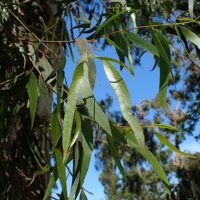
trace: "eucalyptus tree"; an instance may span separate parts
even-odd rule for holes
[[[146,51],[150,52],[160,70],[160,84],[157,99],[164,113],[168,113],[167,87],[173,79],[174,57],[171,53],[175,46],[169,41],[171,35],[179,38],[185,46],[186,55],[193,66],[190,70],[199,71],[199,67],[191,56],[189,45],[194,45],[198,52],[200,40],[197,32],[198,18],[198,8],[191,0],[186,10],[184,1],[176,1],[173,8],[173,1],[104,1],[98,2],[92,1],[29,1],[14,0],[8,2],[3,0],[0,4],[0,35],[2,46],[0,67],[1,95],[0,103],[1,161],[2,165],[0,171],[2,177],[0,186],[2,199],[48,199],[57,180],[59,180],[62,188],[61,199],[76,199],[80,193],[80,199],[87,199],[83,186],[96,136],[94,128],[101,129],[114,161],[124,179],[128,177],[120,160],[120,156],[117,150],[117,145],[123,145],[134,149],[150,163],[164,186],[166,192],[170,197],[170,188],[168,179],[162,166],[146,145],[143,128],[138,119],[131,111],[131,102],[129,92],[121,75],[120,70],[127,70],[134,77],[134,61],[131,53],[136,53],[139,57]],[[95,60],[101,60],[106,75],[118,98],[122,115],[127,122],[128,126],[120,126],[108,118],[95,99],[93,92],[95,86],[96,72]],[[70,58],[75,61],[73,48],[78,48],[80,56],[75,66],[71,84],[67,84],[64,75],[66,61]],[[92,48],[99,47],[104,48],[108,45],[112,45],[116,50],[119,60],[109,57],[97,56],[92,53]],[[175,151],[189,157],[193,156],[181,152],[165,138],[159,134],[155,134],[160,140]],[[150,126],[154,129],[158,127],[170,130],[177,130],[174,126],[155,123]],[[73,177],[69,195],[66,184],[69,176]],[[71,162],[73,167],[69,168]]]

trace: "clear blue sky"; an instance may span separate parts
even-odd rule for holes
[[[150,54],[146,53],[143,57],[141,64],[141,66],[135,66],[134,70],[135,74],[134,79],[125,69],[121,73],[128,87],[131,97],[132,103],[133,105],[140,102],[144,99],[153,99],[157,94],[159,86],[159,72],[158,68],[153,71],[154,72],[150,71],[154,63],[152,58]],[[114,92],[108,81],[104,72],[102,62],[98,60],[96,61],[97,73],[97,78],[94,93],[97,100],[105,99],[106,95],[108,94],[113,97],[114,101],[112,106],[111,111],[119,111],[119,105]],[[88,200],[104,200],[105,198],[102,186],[98,179],[99,173],[94,169],[95,161],[94,154],[93,154],[91,162],[87,176],[84,184],[84,188],[93,193],[94,195],[87,194]],[[68,58],[65,71],[66,79],[70,85],[74,68],[79,58],[79,53],[78,55],[76,48],[72,51],[74,52],[75,62],[73,63],[71,59]],[[186,142],[180,145],[182,150],[188,150],[192,152],[200,151],[200,146],[192,137],[188,137]],[[118,58],[116,54],[114,49],[108,46],[104,51],[100,50],[101,51],[93,51],[94,55],[108,56],[106,57]],[[58,190],[60,190],[60,186],[58,186]],[[70,187],[69,182],[67,187]]]

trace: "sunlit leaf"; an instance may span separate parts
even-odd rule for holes
[[[178,131],[180,130],[175,127],[170,125],[164,124],[154,124],[154,126],[156,126],[160,128],[167,129],[174,131]]]
[[[174,152],[178,153],[186,157],[193,158],[197,158],[197,156],[194,156],[192,155],[181,151],[172,144],[164,137],[160,134],[156,132],[153,133],[157,136],[156,137],[160,140],[160,142],[164,144],[170,149]]]
[[[88,68],[86,64],[84,66],[84,78],[83,85],[81,91],[81,95],[83,99],[85,105],[87,109],[89,116],[95,121],[96,121],[99,126],[106,132],[110,150],[112,155],[115,160],[116,164],[120,171],[123,176],[125,176],[125,174],[122,165],[121,166],[119,155],[116,148],[112,138],[112,133],[108,118],[102,110],[96,101],[93,95],[93,93],[89,83],[88,76]]]
[[[143,146],[138,145],[135,137],[132,133],[132,132],[129,131],[126,135],[127,141],[130,146],[134,148],[150,163],[160,179],[161,178],[162,182],[163,181],[165,188],[166,186],[166,190],[170,195],[169,186],[170,185],[166,175],[161,165],[156,158],[146,147],[141,147]]]
[[[96,66],[94,60],[92,58],[92,54],[89,47],[87,40],[84,38],[77,38],[75,42],[76,44],[76,46],[79,52],[82,60],[85,60],[87,62],[89,70],[88,71],[88,76],[92,89],[94,88],[96,77]]]
[[[127,120],[131,127],[134,133],[136,138],[139,145],[143,146],[145,145],[144,140],[144,136],[143,131],[140,125],[138,120],[131,112],[131,102],[129,93],[126,85],[119,73],[111,63],[104,61],[104,68],[109,81],[113,88],[114,89],[119,101],[120,107],[122,114],[126,120]]]
[[[200,48],[200,37],[196,34],[190,30],[184,27],[182,27],[180,26],[181,33],[185,36],[185,38],[191,42],[198,47],[199,50]]]
[[[79,63],[75,70],[69,92],[67,101],[67,105],[65,111],[63,127],[63,133],[62,142],[64,154],[63,157],[63,163],[65,163],[67,159],[68,151],[68,149],[70,145],[71,138],[71,134],[74,116],[77,101],[79,92],[82,85],[83,75],[83,62]]]
[[[33,126],[35,117],[37,106],[38,95],[38,91],[37,80],[34,74],[35,73],[31,73],[30,78],[29,80],[27,89],[29,98],[30,113],[31,117],[31,129]]]
[[[189,13],[191,18],[193,19],[194,15],[193,8],[194,10],[194,0],[188,0],[188,7]]]
[[[124,63],[120,61],[113,58],[107,57],[98,56],[94,56],[94,58],[100,59],[100,60],[113,62],[119,64],[119,65],[124,67],[124,68],[128,70],[126,71],[129,71],[131,75],[134,75],[133,71]]]

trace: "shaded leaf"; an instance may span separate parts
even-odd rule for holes
[[[48,200],[52,190],[58,178],[57,170],[56,166],[55,166],[51,175],[50,180],[49,178],[49,183],[48,184],[44,195],[43,200]]]
[[[169,81],[170,73],[170,60],[171,58],[170,51],[168,43],[164,37],[163,37],[159,31],[153,30],[153,40],[159,52],[159,54],[158,63],[160,67],[160,77],[159,90],[159,94],[158,94],[160,101],[162,107],[165,112],[166,109],[166,102],[167,86]]]
[[[54,150],[56,162],[56,165],[59,179],[61,184],[62,190],[63,193],[66,200],[68,199],[67,189],[66,182],[67,178],[66,177],[66,172],[65,165],[62,164],[62,154],[60,150],[56,148],[57,142],[58,141],[60,136],[61,136],[61,128],[57,117],[57,113],[55,111],[52,116],[51,124],[52,132],[52,137]]]
[[[82,161],[80,177],[80,186],[82,186],[88,170],[90,162],[91,155],[93,147],[93,129],[90,123],[90,122],[85,119],[82,118],[82,136],[82,146],[83,150]]]
[[[30,113],[31,117],[31,129],[33,126],[35,117],[37,106],[38,95],[38,91],[37,80],[34,74],[35,73],[31,73],[30,78],[28,84],[27,90],[29,98]]]
[[[85,195],[84,190],[81,190],[80,199],[78,200],[87,200],[87,196]]]
[[[127,32],[127,34],[129,38],[133,43],[137,44],[137,45],[145,50],[149,51],[151,54],[156,56],[159,57],[159,54],[157,49],[154,45],[147,41],[143,39],[139,36],[136,34],[131,32]]]
[[[95,35],[97,35],[105,26],[109,25],[109,23],[119,16],[126,12],[126,10],[122,10],[122,11],[117,13],[114,15],[113,15],[101,24],[97,29]]]

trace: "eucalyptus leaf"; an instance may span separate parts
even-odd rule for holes
[[[200,48],[200,37],[196,34],[190,30],[184,27],[180,26],[179,25],[182,34],[184,35],[187,40],[188,40],[196,46],[198,47],[199,50]]]
[[[197,156],[194,156],[188,153],[187,153],[181,151],[172,144],[164,137],[160,134],[156,132],[154,132],[154,133],[159,140],[160,140],[160,142],[164,144],[170,149],[174,152],[178,153],[186,157],[193,158],[197,158]]]
[[[104,61],[104,69],[108,78],[109,81],[113,88],[114,89],[119,101],[120,107],[122,114],[126,120],[127,120],[131,127],[134,133],[137,140],[137,143],[142,146],[145,146],[144,137],[143,131],[140,124],[139,123],[138,119],[131,113],[131,102],[129,93],[126,85],[119,73],[111,63]]]
[[[31,129],[33,126],[35,117],[37,106],[38,95],[38,91],[37,80],[34,74],[35,73],[31,73],[30,78],[28,84],[27,90],[29,98],[30,113],[31,117]]]
[[[102,110],[96,101],[93,95],[92,88],[91,90],[90,84],[88,78],[88,67],[86,63],[84,65],[84,78],[83,85],[81,91],[81,95],[83,99],[83,104],[84,102],[86,109],[87,107],[88,114],[90,117],[92,119],[97,122],[98,125],[105,131],[111,152],[112,155],[115,160],[116,164],[120,171],[123,176],[125,177],[124,169],[123,168],[120,162],[119,154],[118,153],[112,138],[112,133],[108,118]]]
[[[157,60],[160,67],[160,74],[159,93],[159,97],[161,105],[164,111],[166,110],[166,102],[167,88],[169,80],[170,74],[170,68],[171,56],[169,46],[167,41],[166,40],[159,31],[155,30],[153,30],[153,40],[159,52],[159,56],[158,60]]]
[[[128,37],[133,43],[137,44],[137,45],[145,50],[149,51],[152,55],[159,57],[160,56],[157,48],[151,43],[145,40],[136,34],[131,32],[127,32]]]
[[[67,190],[66,179],[67,181],[66,174],[66,170],[65,165],[62,164],[62,152],[58,149],[56,148],[57,142],[61,134],[61,129],[60,124],[58,120],[57,114],[55,111],[52,116],[51,124],[52,130],[53,145],[54,149],[55,157],[56,161],[56,165],[58,174],[58,177],[60,181],[62,189],[63,195],[64,193],[65,200],[69,199],[68,198]]]
[[[138,145],[135,137],[130,130],[126,135],[127,141],[127,142],[130,146],[134,148],[150,163],[160,179],[163,181],[165,188],[166,186],[166,190],[170,195],[169,186],[170,184],[166,175],[161,165],[156,158],[146,147],[141,147],[143,146]]]
[[[63,164],[66,163],[68,154],[69,146],[70,148],[71,134],[72,128],[75,110],[77,101],[81,86],[82,86],[83,77],[84,73],[83,68],[83,62],[82,62],[78,64],[75,70],[69,92],[67,101],[67,105],[65,111],[63,127],[63,133],[62,142],[64,154],[63,157]]]

